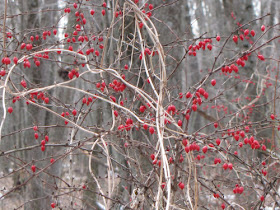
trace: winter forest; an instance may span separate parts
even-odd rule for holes
[[[280,0],[54,0],[0,0],[0,46],[1,50],[0,89],[0,210],[20,209],[31,210],[62,209],[96,210],[155,209],[178,210],[255,209],[280,209],[280,91]]]

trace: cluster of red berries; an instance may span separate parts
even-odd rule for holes
[[[234,189],[233,188],[233,193],[236,194],[242,194],[244,190],[244,188],[243,187],[238,185],[237,183]]]
[[[109,87],[113,89],[114,91],[118,92],[122,92],[126,89],[126,85],[123,83],[115,79],[112,83],[109,83]],[[125,75],[122,75],[122,77],[125,81]]]
[[[77,79],[79,77],[79,73],[76,69],[72,69],[68,74],[68,77],[70,80],[73,79],[73,78],[75,75]]]
[[[133,120],[130,118],[129,117],[126,121],[126,124],[124,125],[120,125],[118,128],[118,130],[123,131],[125,129],[127,131],[131,130],[131,129],[133,126]]]
[[[2,63],[6,65],[8,65],[12,62],[11,61],[9,57],[3,57],[2,59]]]
[[[228,169],[231,170],[233,169],[233,164],[231,163],[224,163],[223,165],[223,169],[226,170]]]
[[[45,143],[49,141],[49,136],[46,135],[45,137],[41,142],[41,150],[44,151],[45,151]]]
[[[219,198],[220,197],[218,193],[215,193],[213,194],[214,198]]]
[[[103,92],[106,86],[106,83],[104,82],[100,83],[96,83],[96,88],[98,88],[99,90],[99,87],[101,92]]]
[[[221,69],[222,72],[225,73],[232,73],[232,71],[235,71],[233,72],[238,73],[239,69],[238,68],[235,64],[231,64],[230,66],[223,66]],[[245,66],[245,61],[244,64]]]
[[[188,55],[191,56],[196,56],[196,51],[200,50],[201,47],[203,51],[207,48],[210,52],[212,49],[212,39],[203,39],[205,40],[201,41],[196,45],[189,45],[188,50]],[[219,41],[219,38],[218,39]]]
[[[49,97],[46,97],[44,93],[45,92],[31,92],[30,95],[29,100],[33,102],[34,104],[35,102],[35,95],[38,101],[39,100],[41,99],[45,104],[47,104],[49,103]],[[26,82],[23,80],[22,79],[21,85],[26,88]]]
[[[185,146],[185,152],[188,153],[191,151],[198,151],[199,152],[200,150],[200,146],[198,145],[194,142],[190,145],[189,146]]]

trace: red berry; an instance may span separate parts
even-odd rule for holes
[[[208,151],[208,147],[206,146],[205,145],[202,149],[203,153],[206,153]]]
[[[182,127],[180,126],[182,126],[182,121],[180,120],[178,120],[178,126]]]
[[[182,143],[185,147],[188,143],[187,139],[183,139],[182,142]]]
[[[84,25],[86,24],[86,18],[82,18],[84,19],[82,20]]]
[[[218,127],[218,123],[216,121],[214,124],[215,129],[216,128]]]
[[[44,101],[47,105],[49,102],[49,98],[47,96],[44,100]]]
[[[70,80],[73,79],[74,74],[71,72],[69,72],[68,75],[68,77]]]
[[[197,110],[197,105],[195,104],[192,105],[192,110],[195,111]]]
[[[36,166],[34,165],[32,165],[31,168],[33,172],[34,174],[36,170]]]
[[[241,130],[240,135],[243,139],[245,136],[245,135],[244,131],[242,131]]]
[[[55,208],[56,204],[55,203],[51,203],[51,207],[54,208]]]
[[[274,114],[271,114],[270,116],[273,121],[275,118]]]
[[[95,11],[93,10],[91,10],[90,13],[92,15],[94,15]]]
[[[103,8],[102,13],[103,17],[104,16],[106,12]]]
[[[20,48],[23,49],[25,48],[26,44],[24,43],[22,43]]]
[[[239,144],[240,149],[241,148],[243,147],[243,143],[241,141]]]
[[[37,140],[39,136],[38,133],[34,133],[35,140],[36,138]]]
[[[45,139],[48,143],[49,139],[48,134],[47,136],[46,134]]]
[[[222,141],[218,138],[217,140],[216,138],[216,144],[219,146],[221,142]]]
[[[153,134],[154,134],[155,130],[154,127],[150,127],[149,130],[150,133]]]
[[[110,99],[114,102],[116,102],[116,98],[114,96],[110,96]]]
[[[27,86],[26,81],[24,80],[23,81],[22,79],[21,84],[25,89]]]
[[[148,125],[147,124],[143,124],[143,127],[146,131],[148,129]]]
[[[185,152],[188,153],[189,153],[190,149],[190,147],[188,146],[185,147]]]
[[[87,99],[85,97],[82,99],[82,103],[85,104],[87,103]]]
[[[254,30],[250,30],[252,31],[250,32],[253,37],[255,36],[255,31]]]
[[[192,95],[189,91],[188,93],[187,91],[186,98],[188,98],[192,97]]]
[[[265,26],[263,24],[261,27],[261,31],[265,31]]]
[[[41,61],[37,60],[36,59],[35,64],[38,68],[40,66],[40,62]]]
[[[140,112],[143,113],[144,113],[144,112],[146,109],[147,108],[143,105],[141,105],[140,108]]]
[[[75,117],[77,113],[77,111],[75,109],[72,111],[72,113]]]
[[[27,44],[26,47],[26,49],[30,51],[30,49],[31,51],[33,47],[32,44]]]
[[[225,209],[225,204],[223,202],[221,205],[222,210],[223,209]]]
[[[235,135],[234,136],[235,140],[238,141],[239,139],[239,135],[237,134]]]
[[[214,86],[216,85],[216,80],[214,79],[212,80],[211,81],[211,85]]]
[[[244,32],[244,34],[246,37],[249,33],[249,30],[247,28]]]
[[[265,197],[263,196],[261,196],[260,199],[262,202],[264,201]]]
[[[238,36],[234,35],[233,37],[233,41],[237,44],[238,40]]]
[[[14,64],[17,64],[18,62],[18,58],[16,57],[13,58]]]
[[[220,40],[220,36],[217,36],[216,39],[219,43]]]
[[[101,84],[100,83],[96,83],[96,88],[100,88],[101,86]]]
[[[238,188],[239,195],[240,194],[242,194],[244,190],[244,188],[242,186]]]
[[[41,147],[41,151],[45,151],[45,146],[43,144]]]
[[[52,157],[50,160],[50,163],[53,163],[55,161]]]
[[[114,113],[115,117],[118,117],[118,113],[115,109]]]
[[[199,88],[199,90],[198,90],[201,95],[204,95],[205,91],[203,88]]]
[[[258,57],[260,60],[264,61],[265,59],[263,55],[259,54]]]
[[[223,169],[226,170],[228,169],[228,164],[226,163],[223,164]]]
[[[13,108],[12,107],[8,107],[8,112],[11,114],[13,112]]]
[[[207,99],[209,96],[208,92],[205,92],[204,94],[204,98]]]
[[[184,183],[181,182],[178,184],[179,188],[183,190],[184,188]]]

